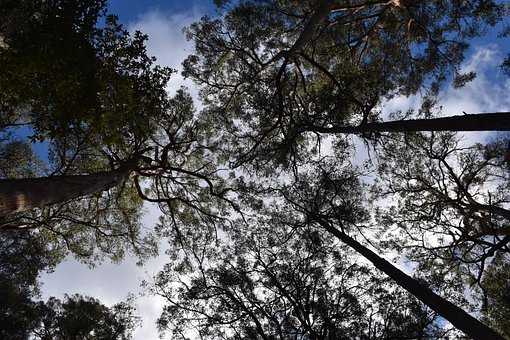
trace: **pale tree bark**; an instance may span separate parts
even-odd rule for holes
[[[470,315],[460,308],[438,295],[428,288],[419,283],[418,281],[403,272],[390,263],[343,232],[332,226],[320,218],[315,219],[322,227],[335,236],[341,241],[353,249],[372,263],[377,268],[393,279],[395,283],[406,290],[430,308],[447,320],[454,326],[469,336],[476,340],[505,340],[499,334]]]
[[[36,208],[40,208],[47,205],[64,202],[81,197],[108,190],[122,183],[129,175],[135,166],[135,162],[127,162],[116,170],[99,172],[95,174],[59,176],[35,178],[13,179],[6,179],[0,180],[0,217],[19,212],[25,211]]]

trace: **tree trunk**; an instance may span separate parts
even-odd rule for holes
[[[115,170],[87,175],[78,175],[17,179],[6,179],[0,180],[0,217],[14,213],[28,210],[51,204],[63,202],[80,197],[107,190],[120,184],[124,179],[128,177],[134,166],[131,161]]]
[[[447,320],[458,329],[462,331],[467,335],[477,340],[505,340],[499,334],[470,315],[460,308],[439,296],[413,278],[409,276],[378,255],[359,243],[351,237],[320,219],[315,219],[320,225],[339,239],[371,262],[377,268],[382,271],[394,280],[398,285],[406,290]]]
[[[428,131],[510,131],[510,112],[499,112],[497,113],[486,113],[462,115],[439,118],[427,119],[417,119],[370,123],[357,126],[339,126],[327,127],[313,126],[305,127],[305,131],[312,131],[322,133],[358,133],[381,132],[405,132]]]
[[[282,58],[288,59],[287,58],[296,54],[305,47],[310,40],[312,40],[314,34],[317,28],[328,16],[331,10],[333,0],[318,0],[316,4],[316,9],[306,24],[301,33],[297,39],[291,47],[287,50],[279,52],[276,56],[271,59],[270,63],[274,62]]]
[[[316,29],[328,16],[330,12],[330,8],[333,1],[331,0],[318,0],[316,6],[316,10],[310,18],[300,35],[296,41],[291,48],[287,51],[287,55],[293,55],[301,50],[312,39]]]

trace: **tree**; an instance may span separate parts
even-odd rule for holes
[[[395,96],[413,94],[420,90],[426,93],[422,109],[425,113],[429,112],[442,83],[453,75],[458,86],[474,78],[474,74],[460,74],[459,68],[470,38],[483,34],[486,27],[495,25],[504,15],[504,7],[492,1],[474,1],[462,4],[455,1],[424,2],[420,1],[324,1],[268,1],[222,2],[225,15],[222,19],[205,18],[190,27],[188,34],[195,44],[196,52],[184,62],[184,74],[202,85],[203,100],[206,105],[205,117],[225,131],[223,138],[228,141],[226,153],[238,155],[233,160],[234,165],[274,162],[288,164],[289,159],[306,158],[304,144],[313,142],[313,138],[320,142],[322,133],[354,133],[366,135],[378,131],[508,129],[509,115],[505,113],[458,116],[437,120],[416,120],[379,123],[381,104],[387,99]]]
[[[25,230],[36,228],[42,229],[41,235],[49,231],[51,241],[69,249],[81,258],[93,257],[95,248],[118,260],[124,251],[133,251],[142,258],[154,253],[155,241],[140,234],[141,200],[134,199],[135,187],[121,186],[128,171],[116,178],[117,187],[104,194],[100,191],[111,188],[106,182],[101,185],[83,181],[63,195],[65,181],[56,186],[42,185],[51,192],[34,192],[33,182],[55,183],[55,177],[87,175],[98,178],[98,174],[120,168],[146,141],[156,119],[166,111],[168,102],[164,88],[172,70],[154,65],[154,59],[147,55],[145,44],[147,37],[138,32],[131,36],[118,22],[114,16],[105,17],[106,1],[3,1],[1,5],[2,21],[0,32],[4,45],[0,52],[0,58],[4,67],[0,81],[2,89],[0,111],[7,120],[1,127],[1,133],[7,133],[19,126],[30,129],[33,139],[46,142],[50,150],[46,169],[22,173],[18,172],[15,164],[11,162],[11,173],[5,173],[2,180],[3,206],[12,201],[12,193],[33,198],[32,205],[41,207],[44,203],[60,203],[52,208],[10,214],[2,218],[2,230],[17,228]],[[87,202],[78,198],[85,193],[95,197]],[[34,180],[30,178],[47,175],[52,179]],[[99,18],[104,18],[104,24],[98,25]],[[1,213],[13,213],[11,209]]]
[[[164,298],[167,303],[158,322],[161,332],[170,334],[172,338],[187,338],[195,336],[207,339],[294,339],[298,338],[315,339],[386,339],[436,337],[443,337],[448,332],[439,328],[435,315],[418,302],[398,289],[388,280],[373,274],[365,265],[358,263],[352,253],[321,230],[311,226],[294,226],[276,215],[266,217],[254,217],[245,222],[241,220],[214,242],[207,244],[206,233],[194,232],[195,238],[178,249],[172,249],[171,254],[185,254],[174,259],[156,276],[151,288],[153,292]]]
[[[150,235],[140,235],[140,229],[141,201],[136,199],[135,189],[124,189],[118,188],[104,194],[96,195],[88,200],[82,200],[71,202],[65,202],[55,206],[37,211],[27,211],[4,216],[0,220],[1,230],[8,237],[12,235],[19,235],[17,231],[28,232],[29,235],[48,245],[40,251],[63,254],[70,252],[80,259],[91,264],[107,256],[114,260],[119,260],[126,251],[133,251],[141,260],[154,253],[155,244]],[[8,178],[3,182],[16,181],[33,181],[19,179],[25,177],[33,177],[43,173],[45,169],[43,163],[33,152],[29,144],[16,140],[12,141],[8,140],[0,145],[4,157],[0,163],[2,175]]]
[[[402,286],[471,337],[483,339],[491,336],[500,339],[498,334],[428,288],[399,270],[350,236],[349,232],[368,220],[358,189],[345,183],[356,183],[356,176],[340,175],[329,181],[330,172],[313,164],[313,159],[327,158],[320,151],[324,132],[336,133],[332,146],[336,164],[345,160],[341,155],[347,142],[339,133],[363,133],[367,138],[372,131],[407,131],[456,129],[462,126],[448,123],[461,123],[464,129],[474,129],[473,122],[483,121],[494,130],[501,117],[505,127],[509,115],[505,112],[477,116],[469,115],[435,120],[431,118],[436,95],[445,81],[454,76],[454,86],[460,86],[474,78],[474,74],[459,74],[459,67],[469,38],[482,34],[484,26],[492,26],[501,19],[505,9],[494,2],[480,1],[463,4],[451,1],[431,2],[398,1],[386,2],[335,3],[326,1],[295,2],[253,2],[226,4],[224,18],[215,20],[204,18],[189,29],[189,37],[195,42],[196,52],[185,61],[185,74],[200,83],[205,104],[204,119],[224,133],[226,158],[233,167],[243,166],[259,185],[253,185],[247,189],[253,193],[272,193],[285,191],[274,189],[289,181],[286,176],[298,178],[284,198],[289,204],[278,207],[282,211],[295,211],[307,223],[320,225],[368,259]],[[424,89],[426,94],[419,116],[426,119],[378,123],[382,102],[394,96],[412,94]],[[274,164],[283,164],[284,173],[275,172]],[[261,178],[262,174],[277,181]]]
[[[55,298],[51,298],[46,302],[40,301],[38,276],[42,271],[50,271],[67,255],[59,249],[52,247],[51,242],[35,231],[11,230],[0,234],[0,337],[7,339],[68,339],[72,338],[81,339],[129,339],[134,329],[138,324],[138,318],[134,316],[134,309],[130,301],[120,303],[112,307],[106,307],[95,299],[78,295],[66,296],[63,302]]]
[[[7,216],[4,225],[23,229],[44,228],[64,239],[66,246],[81,259],[95,259],[103,253],[109,254],[115,260],[121,258],[126,248],[142,258],[154,253],[155,239],[150,235],[145,241],[139,233],[140,227],[139,223],[140,209],[143,201],[158,203],[163,212],[170,214],[177,220],[181,218],[188,219],[193,215],[200,219],[217,219],[225,204],[233,204],[225,196],[229,189],[224,187],[224,182],[214,164],[214,144],[207,144],[208,134],[207,126],[202,126],[193,116],[194,111],[191,97],[183,91],[179,91],[175,98],[171,99],[171,104],[165,116],[158,121],[158,128],[154,132],[154,136],[148,141],[153,147],[140,157],[140,163],[131,163],[132,169],[120,184],[105,192],[88,192],[89,196],[68,201],[58,202],[37,211],[31,211]],[[31,184],[35,182],[52,183],[57,187],[66,181],[86,178],[109,177],[112,172],[79,177],[62,176],[14,181],[5,180],[1,183],[16,183],[13,191],[24,189],[20,183],[25,183],[28,192],[37,188]],[[93,183],[81,181],[77,183],[75,193],[84,187],[102,187],[105,183]],[[115,159],[122,163],[121,154],[114,153]],[[100,251],[93,257],[96,248]],[[63,193],[55,191],[59,196]]]
[[[39,284],[37,280],[40,271],[50,271],[64,256],[56,249],[52,249],[43,239],[30,232],[18,231],[13,231],[8,233],[0,233],[0,320],[0,337],[5,338],[26,339],[31,330],[38,325],[38,313],[34,306],[33,299],[39,296]]]
[[[124,153],[136,154],[138,150],[145,150],[144,145],[155,127],[154,123],[169,109],[165,86],[173,70],[154,65],[155,58],[148,56],[145,45],[147,37],[136,31],[132,36],[119,24],[114,16],[105,16],[106,0],[85,0],[81,1],[8,1],[2,2],[2,36],[7,47],[1,50],[0,57],[5,68],[0,80],[2,84],[2,111],[8,116],[11,111],[21,118],[10,122],[15,125],[27,125],[32,131],[32,139],[50,142],[53,163],[52,175],[65,175],[70,173],[105,170],[111,165],[113,154],[124,158],[112,165],[124,166],[128,159]],[[106,22],[99,27],[98,21],[102,18]],[[1,128],[5,130],[11,125],[7,124]]]
[[[484,145],[462,146],[455,135],[451,134],[430,135],[413,135],[386,140],[379,161],[379,178],[376,193],[377,198],[400,197],[388,209],[381,211],[381,222],[388,226],[394,224],[399,225],[406,224],[408,230],[406,240],[411,243],[420,239],[425,240],[434,234],[441,247],[450,244],[444,251],[455,253],[458,260],[467,255],[466,262],[481,262],[501,251],[506,252],[505,247],[509,240],[506,222],[510,216],[510,211],[504,208],[508,200],[508,174],[504,156],[506,144],[503,140]],[[485,254],[477,261],[473,258]],[[475,247],[481,247],[482,251],[477,251]],[[422,243],[423,249],[428,248]]]
[[[508,229],[509,212],[506,208],[508,201],[508,169],[505,155],[507,144],[505,140],[495,140],[485,145],[465,146],[458,137],[450,133],[443,134],[395,136],[386,138],[378,156],[379,174],[374,193],[376,198],[387,202],[378,212],[378,221],[381,227],[380,237],[387,248],[391,248],[417,264],[417,270],[427,276],[447,281],[458,290],[474,296],[476,302],[472,308],[483,315],[491,306],[490,300],[502,301],[496,289],[488,289],[493,280],[488,278],[509,262]],[[503,285],[498,287],[502,291],[506,290]]]
[[[106,172],[105,171],[87,175],[68,175],[48,177],[16,179],[5,179],[0,181],[0,216],[5,216],[19,212],[43,207],[47,205],[64,202],[81,197],[108,190],[123,183],[129,176],[131,172],[136,168],[136,164],[134,160],[130,160],[117,169]]]
[[[114,16],[105,16],[106,0],[58,1],[8,1],[2,1],[2,24],[0,31],[6,48],[0,49],[0,56],[4,69],[0,81],[2,89],[1,106],[3,117],[17,117],[2,127],[19,124],[29,125],[33,129],[34,139],[63,138],[65,134],[77,134],[87,137],[87,142],[98,141],[111,145],[127,134],[147,135],[153,121],[164,109],[165,87],[172,70],[154,65],[154,58],[147,55],[145,44],[147,37],[137,31],[132,36],[119,24]],[[100,18],[104,19],[104,25],[97,25]]]
[[[38,326],[38,314],[31,300],[32,294],[28,287],[18,287],[2,275],[0,278],[0,322],[0,334],[3,338],[22,339],[28,339],[30,334],[30,330]]]
[[[41,239],[31,233],[23,232],[13,232],[9,233],[0,233],[0,336],[4,338],[23,339],[27,338],[30,330],[37,326],[37,311],[33,308],[32,299],[38,296],[38,287],[37,276],[42,271],[51,270],[62,258],[58,251],[54,251]]]
[[[497,333],[437,293],[448,292],[456,304],[467,305],[452,287],[435,280],[430,288],[401,271],[353,237],[358,229],[365,238],[363,225],[369,221],[356,168],[346,162],[346,140],[336,135],[333,161],[320,159],[321,132],[368,134],[375,131],[445,130],[445,122],[456,123],[458,128],[471,129],[481,121],[490,129],[509,128],[498,124],[508,113],[429,119],[435,96],[446,79],[454,74],[457,86],[471,80],[475,74],[458,74],[468,38],[480,35],[486,26],[496,24],[504,14],[504,7],[492,1],[457,2],[373,1],[362,2],[304,1],[257,1],[234,3],[221,20],[204,19],[190,28],[189,35],[196,42],[197,54],[185,61],[185,73],[203,85],[204,111],[198,116],[185,89],[168,99],[164,88],[172,71],[154,66],[154,60],[147,56],[142,33],[131,35],[109,15],[103,27],[97,23],[105,14],[105,1],[7,1],[0,17],[0,60],[9,70],[0,76],[0,112],[3,116],[1,133],[25,124],[33,129],[33,138],[49,142],[51,151],[48,170],[35,176],[33,157],[12,158],[29,166],[19,173],[8,167],[0,183],[2,203],[2,232],[27,232],[55,247],[58,255],[69,251],[91,262],[107,254],[116,261],[131,250],[142,258],[155,252],[156,239],[150,235],[145,239],[139,230],[142,202],[156,203],[165,215],[155,230],[164,236],[173,235],[174,257],[185,256],[177,273],[198,267],[198,279],[181,283],[182,301],[160,319],[163,329],[173,316],[183,323],[173,327],[178,334],[187,322],[207,335],[205,328],[213,321],[215,335],[261,336],[268,339],[273,332],[283,338],[298,333],[315,338],[336,336],[340,332],[367,332],[369,337],[424,334],[437,332],[427,309],[407,296],[395,295],[392,301],[404,304],[405,312],[381,308],[376,315],[393,319],[376,331],[358,324],[349,316],[333,318],[323,302],[335,294],[329,282],[336,280],[318,269],[303,274],[314,278],[328,294],[317,292],[312,312],[304,299],[285,284],[310,287],[310,280],[292,276],[295,263],[266,263],[267,249],[248,246],[261,239],[236,236],[239,245],[229,259],[217,256],[233,253],[227,248],[216,256],[208,245],[213,240],[220,245],[217,226],[224,225],[220,232],[231,233],[247,214],[238,207],[261,215],[266,213],[258,196],[274,201],[276,220],[295,229],[327,231],[390,276],[392,280],[467,334],[479,339],[501,339]],[[62,303],[54,299],[41,307],[42,336],[58,333],[78,335],[101,331],[103,315],[114,324],[108,332],[120,325],[99,302],[76,297]],[[429,91],[420,114],[427,119],[378,123],[381,102],[393,96],[413,94],[421,89]],[[269,277],[279,299],[259,301],[259,286],[265,284],[262,274]],[[235,174],[219,167],[226,163],[246,166],[246,175],[257,176],[249,185]],[[354,296],[338,296],[340,307],[351,308],[357,319],[364,319]],[[75,330],[76,311],[87,307],[94,322]],[[339,260],[315,250],[312,243],[305,251],[321,265]],[[295,303],[282,314],[269,314],[260,304],[279,307]],[[468,201],[474,207],[503,213],[504,207]],[[374,292],[371,300],[387,300],[393,289]],[[167,268],[156,287],[166,290],[171,269]],[[19,306],[31,306],[28,293],[22,291]],[[275,172],[274,164],[293,165],[283,173]],[[250,317],[244,324],[233,313]],[[227,311],[226,320],[212,308]],[[312,132],[317,134],[318,147],[313,145]],[[208,296],[197,302],[197,291]],[[14,155],[21,155],[23,147],[15,147]],[[211,291],[207,280],[218,281]],[[307,317],[311,314],[318,321],[315,326]],[[195,310],[186,309],[187,304],[198,304]],[[501,329],[498,315],[491,319]],[[227,334],[223,321],[231,326]],[[257,259],[249,264],[244,257]],[[269,226],[280,226],[272,219]]]
[[[0,77],[2,110],[10,120],[4,124],[2,132],[8,132],[18,125],[26,125],[32,129],[32,139],[46,141],[50,149],[48,170],[31,174],[11,174],[0,180],[2,211],[2,229],[40,229],[53,235],[53,240],[74,253],[77,257],[90,263],[106,255],[118,261],[126,251],[131,251],[142,259],[155,253],[157,244],[153,233],[142,235],[140,221],[144,201],[158,203],[165,212],[171,211],[177,220],[195,214],[215,219],[222,203],[215,204],[224,194],[223,182],[214,165],[214,144],[206,141],[211,138],[210,127],[196,119],[191,98],[182,88],[174,98],[167,98],[166,85],[172,70],[154,65],[155,59],[147,55],[145,44],[147,37],[138,32],[131,35],[119,24],[114,16],[105,16],[105,1],[62,1],[53,2],[39,1],[2,2],[2,24],[0,33],[4,42],[0,58],[6,70]],[[104,24],[97,24],[104,18]]]
[[[41,321],[42,325],[33,331],[36,339],[49,339],[60,338],[67,339],[71,338],[104,339],[113,340],[120,339],[124,340],[131,339],[133,330],[137,327],[138,323],[137,317],[134,316],[134,308],[128,303],[119,303],[110,308],[103,305],[97,300],[93,298],[76,295],[70,296],[66,296],[64,301],[54,298],[50,298],[43,306],[39,305],[41,312]]]
[[[36,176],[43,171],[44,166],[41,160],[36,156],[28,143],[7,137],[5,141],[0,141],[0,178],[8,178],[31,177]]]
[[[245,199],[247,206],[253,206],[253,214],[262,214],[256,203],[251,204],[257,194],[265,193],[269,196],[264,198],[268,205],[272,206],[275,212],[297,225],[314,225],[320,227],[354,250],[380,270],[393,279],[395,283],[409,292],[430,308],[449,321],[458,329],[475,339],[501,339],[500,335],[461,309],[457,305],[467,305],[463,292],[455,292],[455,287],[450,287],[447,282],[442,282],[441,278],[433,277],[429,287],[417,279],[412,278],[354,238],[354,233],[365,239],[371,245],[370,215],[365,208],[364,186],[360,184],[357,171],[350,162],[348,154],[345,149],[332,156],[325,156],[318,160],[310,160],[296,169],[290,179],[282,177],[262,183],[257,177],[245,183],[247,196]],[[449,296],[449,301],[438,295],[439,290]]]
[[[46,303],[32,301],[26,291],[21,291],[2,277],[1,284],[3,294],[0,315],[3,321],[0,327],[0,333],[4,338],[21,339],[30,337],[36,339],[107,339],[111,340],[120,339],[131,339],[133,330],[137,327],[138,321],[134,314],[134,308],[128,303],[120,303],[108,308],[95,299],[78,295],[66,296],[64,302],[52,297]]]

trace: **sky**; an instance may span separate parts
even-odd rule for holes
[[[64,294],[79,293],[97,298],[107,305],[112,305],[125,299],[132,293],[136,298],[137,314],[143,318],[143,325],[135,331],[134,340],[145,340],[158,339],[155,321],[161,312],[163,301],[157,297],[141,296],[140,282],[151,278],[166,263],[165,254],[148,261],[143,267],[137,267],[134,259],[128,258],[119,264],[105,263],[92,269],[69,258],[59,265],[54,272],[42,275],[42,294],[44,299],[53,296],[62,298]],[[131,31],[138,30],[149,35],[148,48],[150,53],[158,58],[158,63],[179,70],[181,62],[194,48],[185,38],[181,30],[204,15],[214,15],[214,7],[212,1],[198,0],[177,1],[165,0],[111,0],[108,11],[119,16],[120,21]],[[497,67],[508,52],[508,40],[504,41],[491,37],[475,41],[468,53],[468,57],[463,65],[463,71],[477,71],[477,78],[461,90],[447,88],[440,97],[444,115],[458,115],[464,111],[468,113],[510,111],[510,80]],[[420,97],[405,98],[399,97],[383,104],[385,113],[417,107]],[[196,99],[198,91],[190,81],[186,81],[179,75],[175,75],[168,85],[168,93],[173,93],[182,85],[188,86]],[[156,223],[158,216],[158,209],[147,205],[143,224],[149,229]],[[465,135],[466,142],[482,141],[488,137],[482,133],[470,133]],[[359,152],[359,157],[363,158],[365,153]],[[402,264],[404,270],[411,269]]]

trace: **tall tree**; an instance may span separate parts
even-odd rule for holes
[[[1,93],[1,110],[9,120],[0,128],[6,133],[22,124],[31,129],[32,139],[45,141],[50,149],[47,170],[31,174],[7,174],[0,181],[1,229],[39,229],[54,235],[53,239],[82,259],[98,259],[105,254],[118,261],[127,250],[143,258],[154,254],[156,242],[153,234],[143,235],[140,223],[143,201],[158,203],[165,212],[171,211],[176,219],[199,215],[203,218],[216,218],[222,203],[214,204],[225,192],[215,165],[214,144],[206,142],[211,136],[210,127],[196,119],[191,98],[183,89],[173,98],[168,98],[166,86],[172,70],[155,65],[155,59],[147,55],[145,44],[147,37],[139,32],[131,34],[120,25],[114,16],[106,16],[106,1],[62,1],[7,1],[1,3],[2,21],[0,32],[3,42],[0,59],[6,70],[0,75]]]
[[[154,254],[155,241],[150,234],[146,240],[140,232],[141,207],[144,201],[158,204],[163,212],[170,214],[177,220],[181,218],[188,219],[192,216],[199,219],[215,219],[219,217],[226,204],[236,207],[226,196],[228,192],[220,172],[215,165],[214,144],[206,143],[210,133],[207,125],[203,125],[193,117],[194,111],[191,97],[183,91],[179,91],[175,98],[170,99],[170,104],[165,116],[160,118],[153,137],[144,144],[153,146],[139,157],[140,161],[131,163],[132,168],[121,179],[120,185],[113,187],[108,183],[90,183],[81,181],[77,183],[75,193],[83,194],[80,188],[86,187],[89,195],[61,201],[34,211],[22,212],[5,217],[4,227],[25,229],[42,228],[48,230],[60,239],[64,239],[65,245],[80,258],[94,258],[106,252],[115,260],[120,258],[127,249],[142,257]],[[107,177],[113,172],[97,173],[89,175],[75,176],[53,176],[46,178],[11,180],[5,180],[0,182],[6,184],[15,183],[14,191],[26,188],[28,194],[38,187],[27,185],[23,186],[19,183],[31,184],[35,182],[53,183],[57,186],[69,180],[103,177]],[[126,151],[119,149],[102,157],[111,158],[113,164],[123,164],[123,159],[131,155]],[[108,191],[91,193],[87,186],[102,187],[107,184]],[[57,196],[63,192],[54,191]]]
[[[25,124],[32,128],[34,138],[41,139],[55,138],[63,139],[66,134],[86,135],[88,140],[110,144],[116,142],[127,134],[147,136],[154,120],[164,111],[166,93],[164,88],[172,70],[154,65],[154,58],[147,55],[145,44],[146,36],[139,32],[130,35],[117,21],[116,16],[106,16],[106,0],[56,1],[8,1],[2,1],[0,34],[6,47],[0,50],[0,59],[4,68],[0,79],[1,89],[1,111],[3,117],[18,117],[3,126]],[[97,24],[101,18],[105,24]]]
[[[224,18],[215,20],[204,18],[189,29],[189,37],[195,42],[196,52],[186,60],[184,74],[201,84],[205,104],[204,119],[223,130],[228,161],[235,166],[244,165],[262,183],[260,175],[266,174],[284,183],[290,181],[283,175],[277,178],[273,164],[292,165],[287,176],[299,177],[301,172],[311,172],[296,182],[285,198],[290,204],[279,209],[300,213],[303,220],[320,225],[367,258],[401,285],[470,336],[481,339],[489,337],[500,339],[498,334],[462,310],[396,268],[348,234],[364,220],[361,199],[356,198],[357,189],[345,183],[357,183],[354,177],[340,176],[331,180],[321,180],[324,171],[315,167],[311,170],[308,161],[320,153],[323,132],[337,133],[332,145],[336,158],[331,162],[342,162],[346,141],[339,133],[368,133],[372,131],[418,131],[422,130],[475,129],[473,122],[485,121],[479,128],[498,129],[497,124],[502,118],[502,128],[507,128],[509,113],[452,117],[437,120],[431,119],[435,97],[445,80],[454,77],[454,86],[461,86],[473,78],[475,74],[458,74],[469,38],[482,34],[485,27],[495,25],[504,15],[504,8],[495,2],[479,1],[463,4],[453,1],[427,2],[401,1],[379,2],[339,2],[317,1],[295,2],[249,1],[238,3],[227,2]],[[427,91],[420,113],[422,119],[378,124],[382,102],[392,96],[413,94],[422,89]],[[274,191],[278,184],[272,181],[265,189],[249,188],[252,192]]]
[[[81,197],[108,190],[123,183],[129,176],[132,171],[137,167],[136,160],[130,160],[123,164],[117,169],[105,172],[105,171],[87,175],[67,175],[37,178],[11,179],[0,180],[0,216],[3,217],[15,213],[42,207],[47,205],[69,201]]]
[[[291,179],[283,177],[262,182],[257,177],[247,184],[246,191],[249,195],[245,199],[249,207],[250,200],[254,200],[253,193],[266,193],[271,194],[264,200],[274,207],[275,213],[297,224],[319,226],[350,247],[380,270],[393,279],[395,283],[406,290],[470,337],[477,339],[503,339],[500,335],[457,306],[468,306],[463,292],[459,292],[437,277],[432,277],[432,281],[425,284],[401,271],[370,248],[374,245],[369,241],[373,236],[374,231],[370,229],[370,213],[364,208],[366,197],[364,187],[360,184],[357,171],[350,162],[348,153],[344,150],[340,150],[338,155],[326,156],[316,161],[311,160],[295,169]],[[370,246],[363,245],[359,240],[360,237],[365,239]],[[261,214],[261,210],[254,204],[252,209]],[[442,297],[443,294],[448,294],[448,300]]]
[[[284,162],[287,154],[293,157],[305,157],[302,144],[323,133],[351,133],[366,134],[379,131],[459,130],[488,129],[509,129],[508,113],[458,116],[437,120],[418,120],[380,123],[381,104],[387,99],[399,95],[409,95],[421,90],[426,94],[422,110],[428,113],[441,84],[455,75],[455,84],[459,86],[474,78],[474,74],[460,74],[459,69],[470,38],[484,34],[487,27],[494,26],[504,15],[505,7],[493,1],[472,1],[468,3],[453,1],[299,1],[244,1],[239,3],[227,1],[222,3],[225,15],[220,19],[205,18],[189,27],[188,34],[195,44],[196,52],[184,62],[184,74],[201,85],[207,118],[225,130],[223,138],[229,141],[228,152],[238,155],[235,165],[257,159],[261,162],[276,161]]]
[[[26,211],[8,215],[0,218],[1,231],[7,235],[17,235],[17,231],[26,232],[49,246],[41,251],[63,253],[71,252],[78,258],[91,264],[106,256],[114,260],[119,260],[126,251],[132,252],[142,259],[155,253],[155,243],[151,235],[144,235],[140,233],[141,200],[137,199],[135,188],[120,188],[112,188],[107,194],[96,194],[88,200],[76,200],[72,202],[64,202],[49,208],[45,208],[39,211]],[[44,162],[36,156],[28,143],[17,140],[9,141],[0,144],[1,153],[5,156],[0,163],[2,175],[4,182],[20,181],[28,181],[21,178],[29,178],[44,174],[45,170]]]
[[[176,338],[200,337],[206,339],[241,339],[245,338],[276,339],[293,339],[297,338],[318,339],[383,339],[441,337],[448,333],[439,327],[434,313],[396,287],[388,280],[372,274],[369,268],[356,262],[355,256],[332,238],[313,226],[295,226],[276,215],[268,218],[251,218],[247,221],[240,221],[209,246],[204,234],[170,253],[179,255],[158,274],[150,288],[167,302],[158,324],[160,330]]]
[[[474,310],[483,314],[490,308],[490,300],[501,300],[496,290],[487,288],[491,281],[486,275],[494,274],[499,266],[504,268],[510,259],[508,224],[510,211],[506,209],[509,199],[508,182],[508,166],[505,157],[507,150],[507,140],[495,140],[485,145],[466,146],[457,136],[449,133],[443,134],[396,136],[386,138],[378,159],[379,171],[374,193],[377,199],[384,203],[378,210],[378,221],[382,228],[380,237],[386,247],[392,248],[416,264],[420,272],[448,281],[459,290],[482,298],[476,300]],[[507,288],[500,285],[502,292]]]

